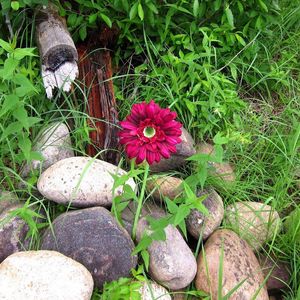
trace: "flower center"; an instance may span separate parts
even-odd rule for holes
[[[155,128],[148,126],[146,127],[145,127],[143,131],[143,135],[148,138],[151,138],[155,136],[156,132]]]

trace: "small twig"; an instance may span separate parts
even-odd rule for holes
[[[12,40],[14,35],[11,23],[9,16],[9,14],[7,13],[5,13],[5,22],[9,31],[10,39]]]

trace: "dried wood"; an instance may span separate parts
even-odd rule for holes
[[[59,16],[54,6],[47,6],[49,7],[44,7],[37,10],[37,25],[36,29],[37,37],[37,41],[42,63],[42,76],[47,95],[48,98],[52,98],[54,88],[61,88],[66,92],[70,91],[72,82],[78,75],[78,68],[77,66],[78,56],[76,48],[70,34],[67,29],[65,21],[62,17]]]
[[[89,122],[89,126],[94,129],[90,134],[91,143],[87,148],[87,154],[91,156],[96,156],[101,150],[105,150],[101,156],[101,158],[115,164],[118,162],[119,158],[118,146],[119,146],[117,133],[118,129],[117,125],[118,121],[118,116],[113,88],[112,76],[113,76],[110,51],[107,49],[94,50],[95,46],[95,41],[93,41],[93,46],[82,46],[78,48],[79,58],[79,75],[80,81],[84,84],[85,89],[89,91],[88,96],[88,113],[91,118]],[[105,33],[110,40],[112,38],[107,29],[106,28]],[[98,42],[100,46],[100,38]],[[101,43],[103,46],[103,41]]]

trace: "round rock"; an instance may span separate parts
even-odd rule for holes
[[[0,230],[0,262],[13,253],[23,250],[27,249],[29,245],[30,239],[26,239],[26,236],[29,230],[27,223],[19,217],[11,215],[14,210],[22,208],[23,204],[19,202],[14,194],[9,192],[3,191],[0,195],[0,223],[1,221]]]
[[[42,238],[42,249],[57,251],[83,264],[91,273],[94,279],[95,284],[98,288],[102,288],[104,282],[110,282],[119,278],[129,276],[130,270],[136,266],[137,258],[131,255],[134,248],[134,244],[126,230],[120,227],[107,209],[100,207],[96,207],[63,213],[52,222],[52,228],[48,228],[45,232]]]
[[[277,212],[270,206],[262,203],[246,201],[247,202],[237,202],[228,206],[226,210],[226,220],[230,226],[241,238],[245,239],[248,243],[254,250],[258,250],[265,243],[273,237],[276,233],[280,231],[281,225],[281,221],[279,216]]]
[[[153,241],[151,245],[147,249],[150,257],[149,268],[149,273],[153,279],[169,289],[176,290],[181,289],[189,285],[193,280],[196,274],[197,266],[195,258],[192,252],[177,229],[171,225],[169,225],[164,229],[166,237],[166,241]],[[139,220],[137,228],[137,241],[139,242],[141,239],[145,230],[150,234],[146,219],[145,217]]]
[[[215,230],[219,227],[223,219],[224,215],[224,207],[222,199],[215,190],[211,189],[207,190],[199,191],[196,196],[199,197],[206,195],[206,199],[202,203],[207,209],[209,213],[208,215],[205,215],[197,209],[193,209],[186,220],[187,228],[189,232],[194,238],[198,239],[201,235],[203,239],[207,239],[212,233]]]
[[[125,171],[110,163],[96,159],[94,159],[87,157],[70,157],[62,160],[56,163],[42,173],[38,181],[37,187],[40,193],[46,198],[61,204],[70,204],[75,207],[105,206],[109,206],[112,204],[113,194],[112,187],[113,189],[114,180],[111,174],[119,176],[127,174]],[[134,189],[136,188],[134,181],[130,178],[126,183]],[[121,194],[122,190],[122,187],[118,187],[115,192],[116,195]]]
[[[265,278],[268,278],[266,283],[268,291],[273,292],[271,293],[277,292],[281,292],[279,291],[289,287],[290,274],[289,265],[286,263],[282,262],[277,259],[263,254],[259,254],[257,257],[262,269]]]
[[[180,137],[182,141],[181,143],[176,145],[176,150],[178,151],[174,154],[168,159],[164,159],[163,157],[159,163],[155,163],[150,166],[150,170],[153,172],[160,172],[172,170],[176,169],[182,166],[186,163],[185,159],[190,156],[191,156],[196,153],[196,151],[194,147],[194,141],[192,137],[187,131],[186,129],[182,128],[182,133]]]
[[[77,262],[61,254],[54,251],[28,251],[13,254],[4,260],[0,265],[0,299],[5,300],[20,300],[24,299],[29,300],[34,300],[38,299],[45,300],[51,300],[55,299],[66,300],[90,300],[93,290],[93,280],[91,275],[86,268]]]
[[[219,163],[213,162],[209,162],[210,166],[211,166],[210,173],[213,176],[220,178],[225,181],[228,182],[234,182],[235,180],[235,176],[234,171],[232,167],[229,163],[225,162]],[[206,143],[200,143],[200,144],[196,146],[196,152],[208,155],[214,155],[214,149],[213,145]]]
[[[257,260],[252,250],[246,242],[239,238],[237,234],[230,230],[222,229],[214,232],[207,241],[204,246],[204,251],[199,252],[198,261],[198,269],[195,284],[197,289],[204,291],[210,294],[213,300],[218,299],[218,291],[220,284],[222,288],[221,294],[223,297],[236,288],[236,291],[230,296],[230,300],[252,299],[255,295],[255,300],[269,300],[266,288],[263,284],[264,278]],[[219,271],[222,267],[222,282],[219,284]]]
[[[33,147],[33,151],[39,152],[43,158],[44,161],[34,160],[29,164],[24,165],[20,175],[24,178],[28,177],[31,170],[40,170],[44,171],[56,162],[66,158],[74,156],[74,152],[72,148],[69,129],[66,124],[60,122],[56,122],[51,124],[44,129],[40,132],[35,143]]]
[[[152,193],[153,198],[156,200],[161,200],[165,198],[163,197],[166,197],[172,200],[176,198],[178,196],[183,192],[182,184],[183,180],[182,179],[170,176],[166,176],[164,177],[160,177],[152,179],[147,182],[147,190]]]
[[[172,299],[170,295],[167,290],[163,287],[152,281],[147,281],[149,282],[144,282],[139,290],[139,292],[141,295],[141,300],[151,300],[155,299],[164,300],[170,300]]]

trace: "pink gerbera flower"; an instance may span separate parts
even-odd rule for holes
[[[163,109],[152,100],[148,103],[144,102],[132,106],[131,114],[123,121],[120,124],[123,130],[119,134],[121,144],[125,145],[125,151],[130,159],[136,158],[136,163],[139,164],[145,160],[150,164],[160,161],[161,157],[170,158],[171,154],[176,152],[176,144],[181,142],[180,136],[181,134],[181,123],[175,121],[177,114],[169,109]]]

